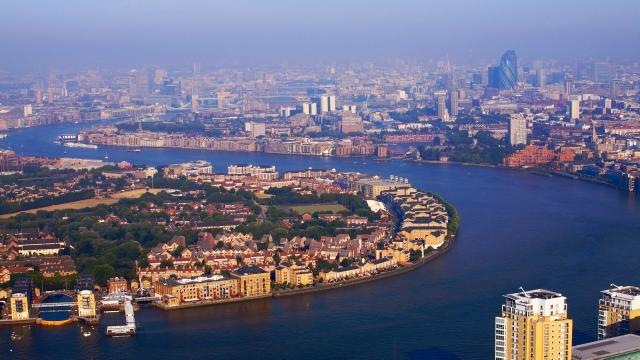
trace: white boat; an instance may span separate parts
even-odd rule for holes
[[[98,147],[97,145],[93,144],[88,144],[73,142],[65,142],[64,145],[66,147],[80,148],[93,149],[97,149]]]
[[[85,331],[84,333],[83,331],[83,336],[86,337],[91,336],[91,332],[87,331]]]

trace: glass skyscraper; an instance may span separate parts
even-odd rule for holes
[[[496,66],[489,67],[489,86],[500,90],[515,89],[518,81],[518,73],[517,56],[515,50],[509,50],[504,53],[498,65]]]

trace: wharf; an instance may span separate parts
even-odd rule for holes
[[[30,319],[14,320],[8,319],[4,319],[0,320],[0,326],[7,326],[24,325],[28,325],[35,324],[37,319],[38,318],[28,318]]]

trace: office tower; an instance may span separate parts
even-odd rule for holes
[[[442,90],[434,92],[434,96],[436,105],[436,111],[438,118],[442,120],[443,121],[449,121],[449,116],[448,111],[446,105],[447,96],[447,92],[445,90]]]
[[[43,96],[42,91],[39,80],[37,83],[36,81],[34,92],[34,97],[35,101],[37,104],[41,104],[43,100]]]
[[[229,93],[223,90],[216,92],[217,104],[217,109],[221,111],[225,109],[226,109],[227,105],[228,98],[231,97]]]
[[[168,75],[167,71],[165,69],[157,68],[159,69],[155,69],[153,79],[154,84],[157,85],[161,85],[163,84],[165,79]]]
[[[521,114],[512,114],[509,125],[509,137],[511,146],[518,145],[526,145],[527,141],[527,121],[525,117]]]
[[[148,79],[147,75],[144,71],[138,70],[131,70],[129,73],[129,96],[142,97],[148,94]]]
[[[191,101],[191,112],[194,113],[198,113],[199,111],[199,95],[198,95],[193,91],[192,90]]]
[[[495,360],[503,360],[535,360],[539,359],[558,360],[570,360],[572,347],[572,320],[568,319],[567,312],[566,298],[560,294],[549,290],[537,289],[538,290],[523,291],[505,295],[505,303],[502,307],[501,316],[495,317]]]
[[[320,107],[320,111],[321,115],[323,113],[329,112],[329,96],[326,95],[322,95],[320,98],[320,102],[319,103]]]
[[[175,96],[180,96],[181,94],[180,84],[175,84],[173,80],[174,79],[164,79],[163,82],[162,86],[160,89],[160,95]]]
[[[607,98],[606,97],[603,101],[603,114],[611,114],[612,107],[612,103],[611,99]]]
[[[489,86],[501,90],[512,90],[517,87],[518,79],[518,69],[517,56],[515,50],[509,50],[504,53],[498,65],[490,67],[488,72],[489,78]]]
[[[611,81],[610,86],[610,97],[612,100],[616,100],[619,95],[620,91],[620,80],[617,80],[615,79]]]
[[[536,70],[536,83],[537,87],[542,87],[546,85],[546,74],[544,69],[540,69]]]
[[[489,86],[489,82],[490,74],[492,68],[490,65],[486,65],[484,68],[484,70],[481,75],[481,81],[482,85],[487,86]]]
[[[570,96],[572,94],[573,86],[573,82],[570,80],[565,80],[563,86],[564,84],[564,93],[566,97]]]
[[[567,116],[568,114],[570,120],[576,120],[580,118],[580,102],[579,98],[573,97],[574,98],[570,98],[567,102]]]
[[[302,106],[302,112],[303,114],[312,115],[317,115],[317,104],[314,102],[310,102],[308,103],[303,103]]]
[[[23,106],[23,116],[26,117],[32,115],[33,113],[32,105],[31,104],[27,104]]]
[[[448,103],[449,107],[449,114],[454,117],[458,115],[458,92],[456,89],[452,89],[449,93],[449,99]]]
[[[598,84],[609,84],[612,79],[612,68],[611,64],[607,63],[593,63],[593,81]]]
[[[336,97],[335,95],[332,95],[328,96],[328,111],[331,112],[335,112],[336,110]]]
[[[633,286],[613,286],[612,288],[601,291],[602,296],[598,305],[598,339],[623,335],[640,331],[640,288]]]
[[[578,62],[576,70],[576,80],[592,80],[592,79],[594,75],[594,70],[593,63]]]

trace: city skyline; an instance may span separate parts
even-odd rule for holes
[[[640,252],[640,49],[640,5],[637,1],[427,0],[270,1],[140,0],[81,1],[5,0],[0,17],[0,187],[0,343],[0,359],[146,358],[295,359],[415,359],[608,360],[640,357],[640,283],[632,254]]]
[[[20,2],[11,0],[0,15],[0,39],[8,56],[0,59],[0,72],[33,71],[49,68],[72,70],[100,67],[133,67],[148,63],[171,67],[184,66],[196,62],[208,66],[234,65],[247,66],[257,65],[353,62],[400,58],[422,61],[447,58],[456,63],[494,63],[496,54],[513,47],[523,59],[594,60],[624,61],[638,57],[638,49],[630,45],[640,39],[640,32],[634,22],[640,6],[637,2],[620,0],[604,4],[594,1],[582,1],[579,7],[572,3],[492,1],[488,2],[459,1],[457,6],[434,2],[403,1],[390,3],[353,1],[342,3],[329,0],[322,3],[279,1],[266,4],[250,0],[212,4],[194,0],[178,5],[164,1],[90,3],[74,1],[51,4],[45,1]]]

